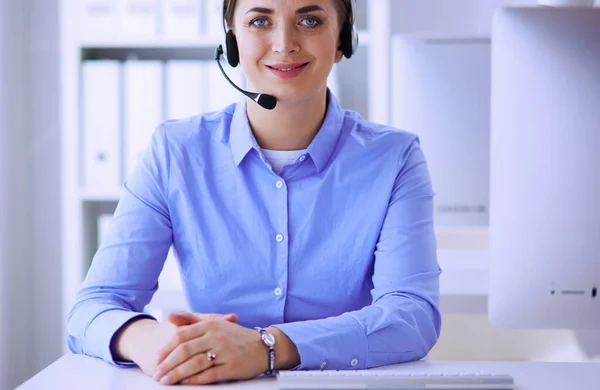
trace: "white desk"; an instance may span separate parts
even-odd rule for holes
[[[382,368],[388,370],[431,372],[442,372],[479,371],[511,374],[514,378],[517,390],[600,390],[600,363],[540,363],[518,362],[468,362],[418,361]],[[164,390],[168,388],[181,389],[187,386],[166,387],[158,384],[137,368],[116,368],[100,360],[80,355],[67,354],[19,387],[18,390],[32,390],[36,389],[53,390],[114,390],[149,389]],[[260,378],[251,381],[209,386],[224,389],[255,390],[277,390],[276,380],[272,378]]]

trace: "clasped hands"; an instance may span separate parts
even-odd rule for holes
[[[147,333],[146,346],[140,345],[136,353],[132,350],[131,358],[147,374],[160,383],[166,385],[178,384],[201,385],[227,380],[250,379],[260,375],[268,369],[268,349],[262,342],[260,333],[253,329],[246,328],[236,323],[238,317],[234,314],[223,315],[214,314],[172,313],[168,317],[169,323],[154,323],[151,332]]]

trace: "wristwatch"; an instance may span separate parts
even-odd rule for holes
[[[275,362],[275,348],[274,350],[275,342],[275,338],[273,335],[262,328],[258,327],[253,328],[261,333],[261,337],[262,341],[269,349],[269,366],[268,364],[269,369],[265,373],[265,375],[272,375],[274,370]]]

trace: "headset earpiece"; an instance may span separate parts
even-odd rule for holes
[[[355,54],[358,46],[359,40],[358,34],[355,26],[353,22],[356,17],[356,0],[350,0],[351,11],[351,16],[350,20],[346,21],[343,26],[340,35],[340,48],[344,56],[349,59]]]
[[[358,35],[356,31],[355,26],[347,22],[344,25],[340,34],[340,48],[344,56],[349,59],[356,51],[358,44]]]
[[[226,52],[227,60],[231,67],[236,67],[239,63],[239,52],[236,38],[232,31],[228,30],[226,34]]]

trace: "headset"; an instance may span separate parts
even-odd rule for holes
[[[348,19],[344,23],[341,29],[340,36],[340,49],[345,57],[349,59],[355,54],[359,43],[359,39],[354,22],[356,13],[356,0],[350,0],[351,9],[349,10]],[[262,107],[268,110],[274,109],[277,103],[277,99],[272,95],[261,93],[255,93],[241,89],[228,77],[220,62],[220,57],[224,54],[222,44],[215,49],[215,59],[223,75],[232,86],[245,95],[253,100]],[[223,0],[223,15],[222,13],[223,26],[225,33],[226,57],[230,66],[235,67],[239,64],[239,52],[237,40],[232,30],[228,29],[225,18],[226,12],[226,2]]]

